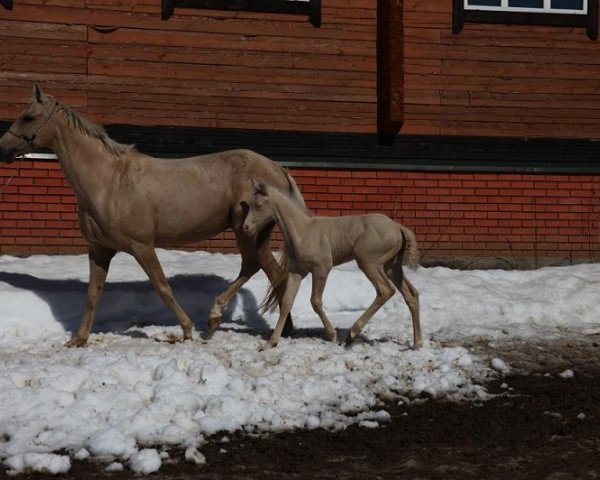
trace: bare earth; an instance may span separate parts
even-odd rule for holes
[[[158,473],[134,478],[167,480],[186,479],[396,479],[600,479],[600,335],[589,336],[547,343],[513,342],[492,347],[486,342],[475,342],[475,349],[491,357],[500,356],[514,368],[512,374],[487,386],[489,391],[501,394],[484,403],[456,404],[430,399],[408,405],[387,404],[386,408],[392,415],[392,423],[377,429],[351,427],[342,432],[332,433],[321,430],[302,431],[261,438],[233,435],[229,443],[220,443],[221,436],[203,448],[209,464],[201,468],[185,462],[181,451],[170,451],[173,461],[165,462]],[[130,471],[108,474],[101,472],[105,465],[91,462],[74,462],[68,478],[83,479],[122,479],[133,477]],[[559,374],[567,369],[575,371],[574,378],[562,378]],[[10,478],[45,478],[38,474]],[[8,477],[2,470],[0,478]]]

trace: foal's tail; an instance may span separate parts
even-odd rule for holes
[[[420,254],[418,250],[416,236],[412,230],[404,226],[399,224],[399,228],[403,239],[403,243],[400,251],[398,255],[400,257],[404,260],[404,263],[414,270],[418,269],[420,262]]]
[[[289,258],[285,250],[283,250],[273,281],[271,282],[268,290],[264,298],[259,307],[261,314],[274,310],[278,302],[278,297],[277,292],[281,289],[285,290],[290,264]]]
[[[283,250],[275,275],[264,298],[259,307],[262,314],[268,311],[272,311],[278,303],[278,293],[281,289],[285,289],[290,266],[289,258],[284,250]],[[303,197],[294,179],[285,168],[281,168],[288,182],[289,188],[288,195],[294,202],[309,214]]]

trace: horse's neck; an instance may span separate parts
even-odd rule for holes
[[[295,251],[298,244],[306,233],[311,221],[310,217],[290,199],[278,192],[272,190],[271,199],[274,203],[275,219],[281,231],[285,243]]]
[[[81,200],[93,202],[99,196],[105,195],[108,186],[115,169],[115,157],[101,145],[101,141],[83,133],[62,120],[57,127],[58,133],[55,139],[50,146],[57,156],[63,170],[71,185]]]

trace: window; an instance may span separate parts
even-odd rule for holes
[[[453,33],[458,33],[462,30],[464,23],[493,23],[516,24],[543,25],[581,27],[586,28],[588,36],[595,41],[598,35],[598,0],[453,0]]]
[[[588,0],[464,0],[464,8],[467,10],[481,10],[494,11],[517,12],[555,13],[563,13],[583,15],[587,14]]]
[[[10,10],[14,9],[13,8],[13,0],[0,0],[0,5],[2,5],[5,9]]]
[[[176,7],[185,8],[192,8],[235,11],[245,11],[292,14],[308,15],[309,19],[313,26],[320,27],[321,23],[321,0],[162,0],[162,19],[166,20],[172,16]]]

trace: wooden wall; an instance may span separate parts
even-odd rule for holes
[[[465,24],[461,34],[453,35],[451,30],[452,0],[404,0],[405,121],[402,132],[448,135],[476,135],[599,138],[600,133],[600,42],[588,39],[584,28],[573,28],[534,26]]]
[[[0,10],[0,119],[14,119],[29,96],[32,82],[36,78],[48,92],[73,105],[97,122],[142,125],[181,125],[202,127],[359,132],[374,132],[376,128],[376,24],[377,10],[375,0],[325,0],[323,10],[323,28],[313,28],[306,16],[176,9],[175,16],[165,22],[160,19],[160,0],[21,0],[14,2],[14,11]]]
[[[375,133],[377,126],[377,17],[383,15],[400,19],[405,27],[379,35],[379,42],[388,41],[388,62],[380,63],[380,75],[395,69],[396,75],[387,76],[393,87],[380,86],[380,94],[398,103],[393,108],[404,117],[401,134],[563,137],[598,138],[600,129],[600,43],[589,40],[583,28],[466,24],[460,35],[451,34],[452,0],[377,0],[360,0],[323,0],[323,27],[314,29],[304,16],[178,9],[169,21],[160,20],[160,0],[18,0],[11,12],[0,7],[0,121],[15,118],[27,96],[33,79],[98,122],[143,125],[179,125],[203,127]],[[388,21],[379,19],[380,27]]]

